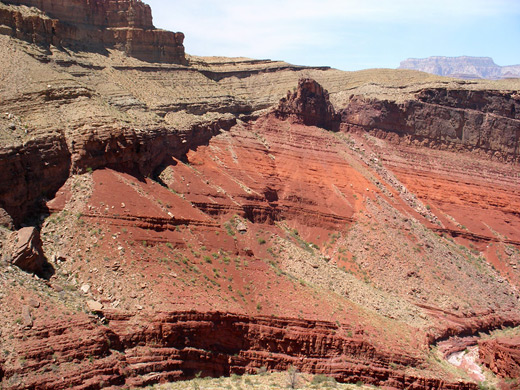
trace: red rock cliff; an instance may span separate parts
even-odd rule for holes
[[[183,42],[185,36],[181,33],[177,33],[156,29],[153,25],[150,7],[139,0],[115,0],[111,1],[95,0],[52,1],[48,0],[15,0],[3,2],[12,5],[35,7],[42,11],[46,15],[36,12],[30,12],[19,7],[0,8],[0,23],[12,29],[2,31],[7,34],[42,45],[64,46],[83,49],[116,48],[124,51],[128,55],[149,62],[186,63]]]

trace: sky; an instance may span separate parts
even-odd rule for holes
[[[397,68],[402,60],[409,58],[423,58],[431,56],[491,56],[499,66],[520,64],[520,0],[262,0],[191,0],[187,1],[165,0],[142,0],[151,6],[155,26],[172,31],[181,31],[186,35],[184,43],[187,54],[203,56],[248,57],[258,59],[282,60],[296,65],[329,66],[344,70],[357,70],[371,68]]]

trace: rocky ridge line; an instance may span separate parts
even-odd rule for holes
[[[415,98],[401,102],[355,95],[351,97],[349,103],[341,112],[341,128],[345,131],[365,131],[384,139],[436,149],[459,151],[472,151],[504,161],[513,162],[520,162],[520,95],[513,91],[486,91],[450,90],[443,88],[428,88],[415,93]]]
[[[237,119],[228,118],[195,125],[185,131],[173,131],[162,128],[149,129],[145,132],[130,128],[121,128],[103,127],[94,129],[89,127],[85,128],[79,133],[70,138],[61,133],[21,145],[0,149],[0,177],[3,182],[12,184],[0,187],[1,207],[7,212],[0,221],[4,226],[19,225],[26,216],[41,206],[42,197],[51,197],[63,185],[70,175],[104,167],[110,167],[147,176],[152,175],[155,169],[171,157],[182,158],[188,150],[208,141],[214,134],[235,124]]]

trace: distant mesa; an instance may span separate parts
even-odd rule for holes
[[[149,62],[153,62],[183,64],[187,63],[183,44],[184,34],[157,29],[153,26],[151,8],[140,0],[1,0],[0,5],[0,34],[4,34],[45,47],[53,46],[70,48],[74,50],[105,51],[112,48],[124,51],[128,56]]]
[[[502,66],[497,65],[491,57],[472,57],[468,56],[452,57],[435,56],[421,59],[410,58],[401,62],[398,69],[405,69],[416,70],[437,75],[466,79],[495,79],[516,78],[520,78],[520,65]]]

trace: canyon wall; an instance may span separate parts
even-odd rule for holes
[[[10,184],[0,186],[0,209],[4,209],[7,214],[0,222],[4,226],[16,225],[20,224],[23,219],[37,210],[41,211],[45,198],[52,198],[56,192],[69,176],[70,164],[70,154],[64,138],[54,135],[43,138],[37,139],[24,145],[18,145],[0,149],[0,182]]]
[[[149,6],[137,0],[119,1],[92,1],[86,0],[64,1],[15,0],[0,2],[0,15],[1,33],[47,47],[51,45],[79,50],[87,50],[104,52],[108,48],[120,49],[129,56],[149,62],[157,62],[187,64],[183,45],[184,35],[153,28],[151,10]],[[37,7],[29,9],[20,6]]]
[[[11,4],[22,5],[38,8],[54,19],[58,19],[62,22],[77,25],[88,25],[103,28],[109,27],[118,28],[126,28],[131,27],[145,29],[153,29],[151,8],[140,0],[57,0],[8,0],[2,2]]]
[[[401,62],[399,69],[411,69],[443,76],[454,77],[466,79],[490,79],[513,78],[520,76],[520,65],[500,66],[495,63],[491,57],[472,57],[468,56],[452,57],[435,56],[421,59],[411,58]]]
[[[53,197],[55,193],[68,178],[72,174],[100,168],[109,167],[146,176],[152,175],[157,167],[173,157],[182,158],[189,149],[205,143],[214,135],[236,123],[235,119],[221,119],[207,123],[195,125],[185,131],[172,131],[162,128],[154,129],[144,132],[135,129],[107,127],[101,128],[85,128],[69,138],[61,134],[36,139],[28,143],[0,149],[0,180],[10,185],[0,186],[0,206],[7,214],[0,219],[0,224],[7,226],[12,224],[19,225],[23,220],[42,207],[44,201]]]
[[[342,129],[367,131],[378,137],[439,149],[462,151],[474,151],[506,161],[519,162],[520,140],[520,96],[515,92],[452,90],[441,88],[420,90],[414,98],[401,102],[358,95],[353,97],[342,113]]]
[[[441,366],[429,347],[444,338],[473,334],[519,323],[516,276],[520,279],[518,242],[518,182],[514,164],[519,160],[520,103],[517,88],[448,82],[405,71],[344,72],[322,68],[305,69],[280,62],[195,57],[186,65],[181,35],[153,29],[150,9],[139,1],[25,1],[0,2],[0,102],[0,224],[14,228],[26,223],[40,226],[45,254],[57,272],[45,281],[5,265],[0,280],[1,313],[6,319],[0,338],[5,355],[0,359],[0,379],[6,389],[135,386],[194,377],[198,373],[215,376],[252,372],[263,366],[273,370],[285,370],[292,365],[304,372],[327,374],[335,379],[397,388],[474,390],[478,387]],[[145,61],[173,64],[148,64],[109,52],[108,47]],[[90,51],[80,53],[51,49],[50,45]]]

